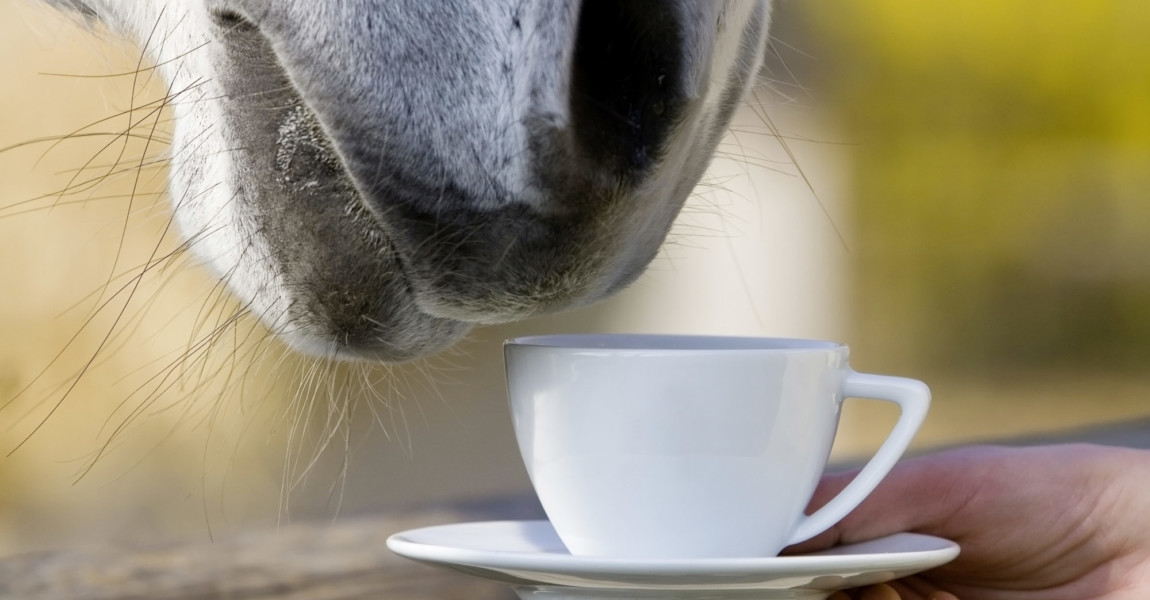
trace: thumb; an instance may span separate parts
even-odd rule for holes
[[[971,498],[981,477],[978,467],[981,455],[995,450],[987,448],[968,448],[904,461],[894,467],[867,499],[841,521],[822,534],[787,549],[786,554],[811,552],[837,545],[865,541],[900,532],[919,532],[947,537],[944,529],[949,517]],[[853,480],[858,470],[828,474],[821,481],[809,505],[808,514],[826,504]]]

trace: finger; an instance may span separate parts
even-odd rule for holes
[[[913,589],[906,585],[905,580],[896,580],[889,583],[892,588],[898,595],[901,600],[927,600],[927,598],[923,596]]]
[[[901,600],[899,593],[893,588],[886,584],[878,584],[864,589],[859,600]]]
[[[912,599],[917,600],[934,600],[941,591],[933,584],[920,577],[912,576],[894,582],[900,594],[904,600]]]
[[[959,600],[951,594],[932,588],[925,588],[920,585],[907,585],[914,580],[903,579],[890,582],[891,587],[898,593],[898,597],[902,600]]]
[[[927,589],[916,585],[915,586],[907,585],[908,580],[899,580],[890,583],[895,590],[901,600],[958,600],[958,598],[952,594],[932,588]]]
[[[898,532],[925,531],[946,537],[939,527],[978,490],[987,455],[1001,450],[993,448],[968,448],[908,460],[898,464],[860,506],[829,530],[811,540],[788,549],[788,553],[808,552],[836,545],[873,539]],[[811,509],[817,509],[837,495],[854,477],[858,472],[827,474],[820,483],[810,504]]]

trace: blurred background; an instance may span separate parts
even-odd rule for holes
[[[447,354],[406,366],[328,365],[286,353],[254,323],[228,320],[236,309],[209,276],[180,254],[164,198],[164,84],[141,70],[138,51],[24,0],[0,0],[0,555],[43,548],[212,536],[289,522],[528,492],[506,414],[500,341],[517,335],[566,331],[632,331],[823,337],[849,342],[856,369],[923,378],[934,390],[935,404],[917,448],[1029,436],[1150,416],[1150,201],[1150,4],[1137,0],[1099,0],[1051,6],[1037,2],[914,3],[903,0],[778,2],[765,81],[739,115],[711,170],[648,275],[618,297],[588,310],[478,331]],[[845,411],[834,459],[853,462],[878,445],[894,418],[884,407],[853,400]]]

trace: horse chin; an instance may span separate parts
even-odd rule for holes
[[[256,30],[237,20],[216,59],[222,93],[220,102],[221,126],[227,140],[230,171],[227,184],[206,193],[227,196],[222,202],[235,210],[229,223],[213,224],[195,220],[188,229],[203,232],[206,225],[231,248],[221,262],[219,242],[192,245],[207,263],[216,265],[224,281],[273,332],[296,351],[322,358],[398,362],[437,352],[461,338],[471,326],[459,320],[431,315],[420,306],[389,233],[369,209],[327,132],[282,67],[266,39]]]

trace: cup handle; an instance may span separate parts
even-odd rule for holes
[[[900,417],[891,433],[871,459],[851,482],[834,498],[815,512],[801,519],[786,545],[792,545],[805,541],[828,529],[856,508],[876,487],[902,456],[925,418],[930,404],[930,390],[924,383],[911,379],[860,373],[848,369],[841,383],[842,396],[844,400],[849,397],[881,400],[896,403],[900,408]]]

